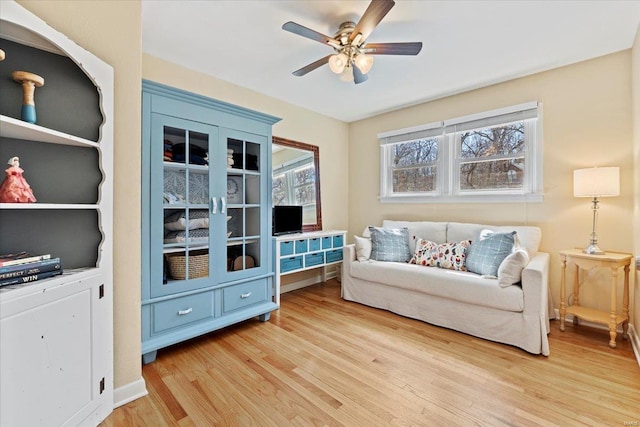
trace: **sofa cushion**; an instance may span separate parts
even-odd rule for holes
[[[507,256],[513,251],[516,232],[514,231],[507,233],[494,233],[488,230],[483,230],[469,248],[466,262],[467,270],[478,274],[492,276],[497,276],[500,265]]]
[[[386,228],[401,228],[405,227],[408,229],[409,245],[410,252],[414,254],[417,239],[420,238],[434,242],[438,244],[445,243],[448,241],[459,241],[457,240],[447,240],[446,234],[447,230],[447,222],[416,221],[406,221],[384,220],[382,226]],[[458,239],[462,241],[466,239]]]
[[[372,249],[370,259],[379,261],[398,262],[408,262],[411,258],[411,252],[409,251],[408,236],[408,232],[407,228],[397,228],[393,229],[370,226]]]
[[[358,261],[365,261],[369,260],[371,255],[372,247],[371,239],[366,237],[354,236],[355,245],[356,249],[356,256]]]
[[[530,258],[533,258],[538,251],[541,239],[541,231],[539,227],[527,226],[500,226],[450,222],[447,225],[446,241],[458,241],[470,239],[476,239],[479,234],[483,229],[487,229],[497,233],[502,233],[516,231],[518,239],[519,246],[526,250]]]
[[[497,275],[499,285],[503,287],[509,286],[521,282],[522,271],[529,262],[529,257],[525,249],[517,249],[506,257],[500,265]]]
[[[518,286],[500,287],[496,279],[484,279],[480,276],[472,273],[435,268],[426,268],[422,266],[406,263],[368,261],[370,262],[352,262],[350,270],[351,276],[364,280],[437,296],[476,305],[516,312],[521,312],[524,308],[524,298],[522,288]],[[459,314],[464,317],[464,312]]]

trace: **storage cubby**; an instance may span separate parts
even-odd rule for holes
[[[346,231],[334,230],[332,231],[322,231],[298,233],[273,237],[272,242],[275,254],[274,261],[274,268],[276,275],[276,290],[279,302],[280,286],[280,276],[316,268],[322,268],[322,280],[326,282],[327,274],[326,267],[337,264],[342,262],[344,241]]]
[[[0,47],[7,56],[0,66],[0,171],[6,169],[8,158],[19,157],[20,165],[36,199],[35,203],[0,203],[0,254],[12,253],[21,251],[60,258],[64,274],[17,285],[0,286],[0,425],[98,425],[113,409],[113,399],[113,68],[80,46],[13,1],[3,0],[0,9]],[[36,124],[21,120],[22,86],[12,79],[12,71],[26,71],[44,77],[45,84],[35,91]]]

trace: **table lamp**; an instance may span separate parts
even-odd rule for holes
[[[596,227],[599,197],[619,196],[620,192],[620,186],[619,167],[594,167],[589,168],[574,170],[574,197],[593,197],[592,203],[593,219],[589,245],[584,249],[584,253],[600,255],[605,253],[597,246],[597,240]]]

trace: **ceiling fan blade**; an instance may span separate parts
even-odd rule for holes
[[[422,50],[422,42],[402,42],[400,43],[370,43],[365,45],[364,48],[365,53],[375,55],[416,55]]]
[[[303,76],[312,71],[327,63],[328,63],[329,57],[332,55],[328,55],[308,65],[293,72],[292,74],[296,76]]]
[[[372,0],[365,12],[349,37],[349,41],[352,42],[358,34],[362,34],[360,42],[364,42],[370,34],[395,4],[394,0]]]
[[[354,82],[355,84],[359,84],[364,82],[368,80],[368,76],[362,73],[355,63],[353,63],[353,70]]]
[[[333,38],[325,35],[313,30],[303,26],[294,22],[289,21],[285,23],[282,27],[282,29],[324,44],[328,44],[332,43],[338,45],[339,45],[339,42]]]

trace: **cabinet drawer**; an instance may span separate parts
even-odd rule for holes
[[[213,296],[212,292],[206,292],[187,296],[157,303],[153,305],[153,333],[161,332],[169,329],[205,319],[213,319]]]
[[[328,249],[332,248],[332,238],[331,236],[327,236],[322,238],[322,249]]]
[[[338,236],[333,236],[333,247],[335,248],[339,248],[343,247],[343,235],[336,235]]]
[[[306,239],[295,240],[295,253],[303,253],[308,251],[308,247]]]
[[[309,245],[308,250],[311,251],[317,251],[321,249],[321,239],[319,238],[311,238],[313,239],[309,239]]]
[[[285,242],[280,242],[280,255],[283,256],[290,255],[294,253],[294,242],[292,241],[289,241]]]
[[[343,250],[341,249],[335,249],[326,252],[326,262],[329,263],[333,262],[340,261],[343,259]]]
[[[302,255],[296,256],[283,259],[280,260],[280,269],[281,273],[282,273],[302,268]]]
[[[318,253],[309,254],[305,255],[305,267],[307,267],[324,264],[324,252],[320,252]]]
[[[257,281],[249,282],[231,286],[223,289],[223,313],[227,313],[247,306],[266,301],[267,299],[267,290],[268,282],[265,278]]]

